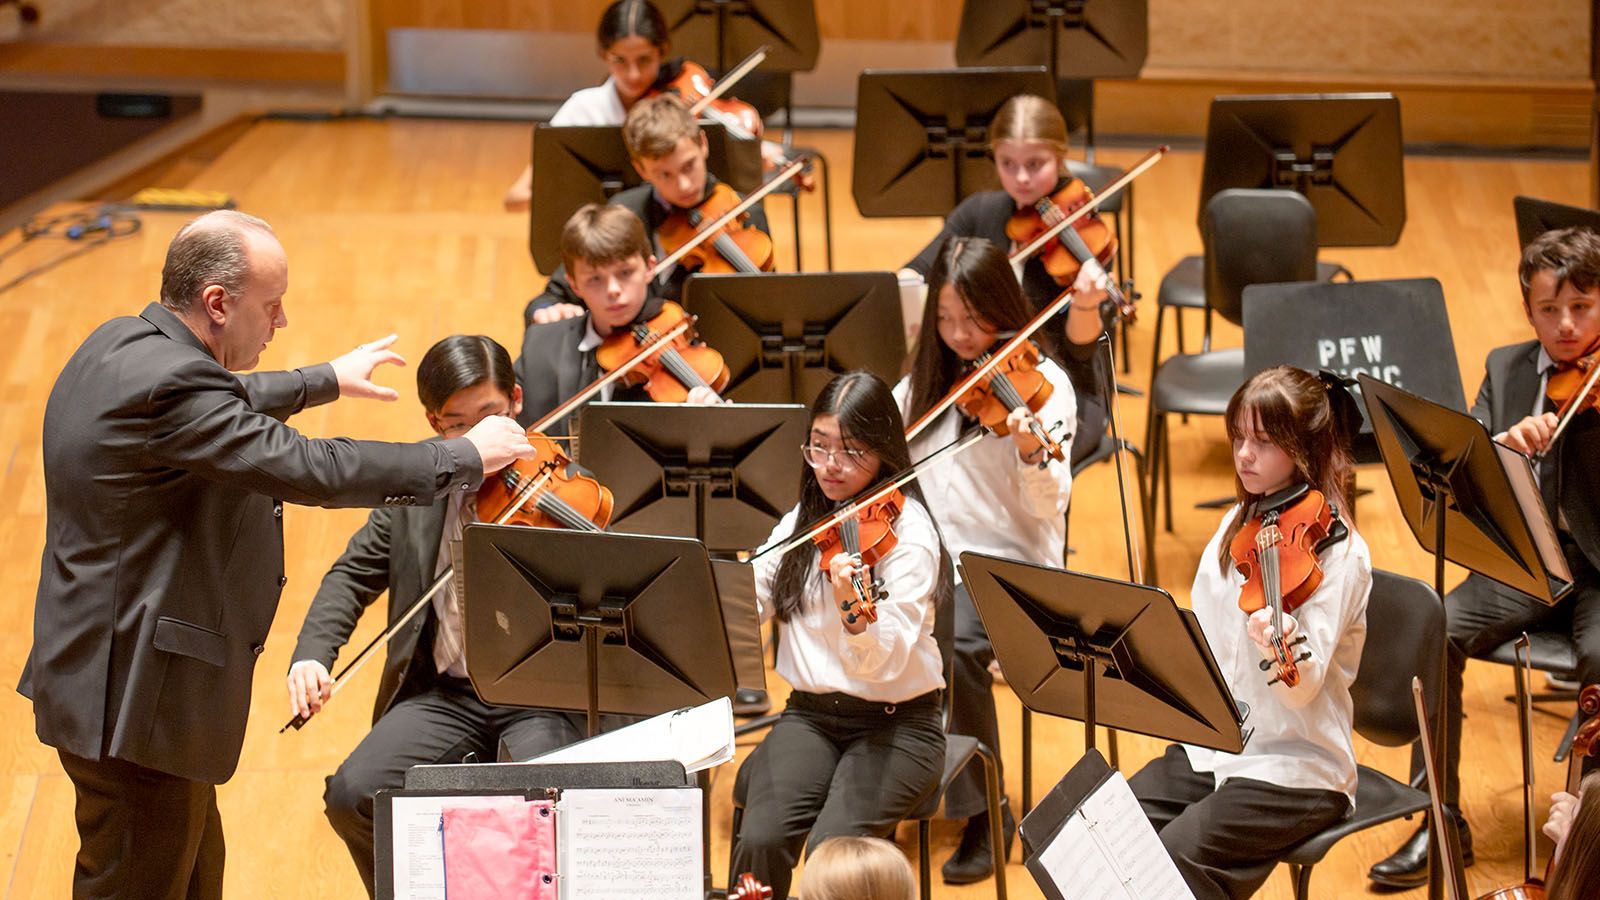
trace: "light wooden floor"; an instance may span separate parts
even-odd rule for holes
[[[327,359],[363,340],[398,331],[401,351],[414,361],[437,338],[453,332],[485,333],[516,349],[522,305],[541,283],[526,254],[526,219],[499,212],[501,190],[528,157],[528,129],[519,125],[426,121],[259,124],[208,164],[164,185],[224,190],[275,225],[291,259],[290,324],[263,357],[263,367],[287,367]],[[228,894],[235,897],[358,897],[355,871],[321,814],[322,780],[364,734],[377,675],[369,671],[304,732],[277,735],[286,713],[282,674],[315,583],[362,519],[362,512],[292,508],[286,515],[288,589],[260,666],[241,768],[219,794],[229,838]],[[184,215],[149,214],[142,235],[107,246],[0,296],[0,545],[12,547],[12,561],[0,573],[0,684],[14,685],[31,640],[31,612],[45,525],[39,439],[43,405],[56,373],[83,336],[109,316],[135,313],[156,294],[165,246]],[[1511,197],[1520,193],[1582,204],[1588,174],[1580,163],[1502,159],[1416,158],[1406,161],[1409,222],[1398,247],[1330,253],[1364,278],[1434,276],[1445,286],[1464,383],[1474,392],[1488,348],[1532,336],[1519,309]],[[75,843],[71,789],[50,750],[35,741],[29,704],[6,689],[0,700],[0,877],[13,897],[67,897]],[[1468,872],[1473,894],[1520,877],[1520,804],[1509,670],[1474,662],[1468,669],[1464,803],[1475,828],[1478,865]],[[1231,472],[1219,422],[1198,419],[1175,429],[1177,533],[1159,537],[1162,584],[1183,600],[1200,551],[1218,514],[1190,508],[1193,501],[1231,491]],[[1151,309],[1161,271],[1184,254],[1200,252],[1196,215],[1199,154],[1176,151],[1138,186],[1138,277]],[[836,268],[896,269],[936,231],[936,220],[862,220],[849,197],[851,135],[816,132],[801,140],[828,152],[835,178]],[[382,375],[404,398],[390,406],[352,400],[313,410],[294,421],[307,434],[410,440],[426,434],[409,369]],[[1075,568],[1124,577],[1113,471],[1102,465],[1081,477],[1074,504]],[[1427,578],[1432,566],[1405,530],[1381,471],[1368,470],[1359,481],[1375,491],[1359,505],[1360,524],[1379,567]],[[1316,872],[1317,896],[1348,896],[1365,891],[1364,871],[1409,830],[1404,822],[1346,840]],[[1081,755],[1081,725],[1046,721],[1039,728],[1035,794],[1047,789]],[[1536,714],[1541,818],[1562,771],[1548,760],[1565,720]],[[1011,794],[1020,793],[1017,701],[1003,686],[999,694]],[[718,772],[714,859],[726,860],[729,765]],[[0,282],[64,248],[62,243],[42,241],[0,264]],[[1361,761],[1398,775],[1406,769],[1406,752],[1357,742]],[[1134,386],[1147,383],[1151,330],[1149,315],[1133,329]],[[1160,750],[1152,740],[1123,738],[1123,769],[1130,773]],[[1131,438],[1142,442],[1143,404],[1125,397],[1120,416]],[[1009,866],[1013,897],[1039,897],[1023,867]],[[954,826],[937,824],[936,866],[957,840]],[[988,883],[962,889],[934,886],[940,897],[989,896]],[[805,228],[812,266],[820,265],[820,223]],[[1261,896],[1290,897],[1287,875],[1280,869]],[[773,205],[779,248],[788,248],[787,210]],[[378,631],[376,615],[366,617],[353,642],[359,647]],[[1103,151],[1104,161],[1127,163],[1143,151]],[[1217,343],[1237,345],[1238,331],[1223,325]]]

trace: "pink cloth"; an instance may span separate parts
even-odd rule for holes
[[[442,817],[445,880],[447,900],[500,900],[504,898],[547,900],[557,899],[554,810],[551,800],[529,801],[517,796],[507,796],[487,805],[444,807]]]

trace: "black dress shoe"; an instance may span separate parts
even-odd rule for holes
[[[974,883],[989,877],[993,873],[994,865],[988,813],[985,812],[967,819],[960,844],[957,849],[941,868],[944,883],[956,885]],[[1004,842],[1004,858],[1009,858],[1016,830],[1015,821],[1007,802],[1002,801],[1002,830]]]
[[[760,691],[741,688],[736,690],[733,702],[733,712],[736,716],[749,717],[764,715],[770,711],[771,707],[770,695],[765,691]]]
[[[1371,867],[1367,876],[1378,885],[1395,888],[1411,888],[1425,885],[1428,880],[1428,845],[1429,823],[1425,814],[1422,823],[1406,842],[1395,853]],[[1474,862],[1470,830],[1465,819],[1454,808],[1446,807],[1447,813],[1454,818],[1459,832],[1464,866],[1471,866]]]

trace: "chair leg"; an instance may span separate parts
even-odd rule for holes
[[[988,815],[991,834],[991,848],[997,900],[1007,900],[1006,869],[1008,855],[1005,851],[1003,822],[1001,812],[1001,785],[999,779],[998,762],[992,750],[980,744],[977,751],[984,764]]]
[[[921,818],[918,822],[919,850],[919,887],[921,900],[931,900],[930,830],[930,820]]]
[[[1171,475],[1172,467],[1172,458],[1170,452],[1170,437],[1163,413],[1161,420],[1161,443],[1160,452],[1164,463],[1162,472],[1163,484],[1163,498],[1165,521],[1165,528],[1169,533],[1173,532],[1172,511],[1172,500],[1173,496]]]
[[[1294,895],[1297,900],[1307,900],[1310,896],[1309,887],[1313,868],[1310,864],[1302,866],[1291,866],[1291,875],[1294,885]]]

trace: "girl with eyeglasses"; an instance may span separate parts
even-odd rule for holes
[[[869,569],[858,556],[841,552],[821,561],[816,545],[808,541],[784,553],[762,556],[755,561],[756,591],[762,614],[782,622],[776,671],[795,688],[775,726],[739,769],[734,792],[745,808],[733,843],[732,872],[749,872],[786,898],[803,843],[811,848],[836,835],[890,836],[896,824],[938,785],[944,757],[941,697],[944,665],[934,630],[939,609],[949,609],[952,565],[915,481],[901,488],[906,502],[892,525],[898,542]],[[798,505],[777,524],[768,545],[779,544],[911,467],[904,422],[887,384],[867,372],[838,375],[823,389],[812,408]],[[867,574],[887,591],[877,602],[875,622],[859,615],[851,578]]]

